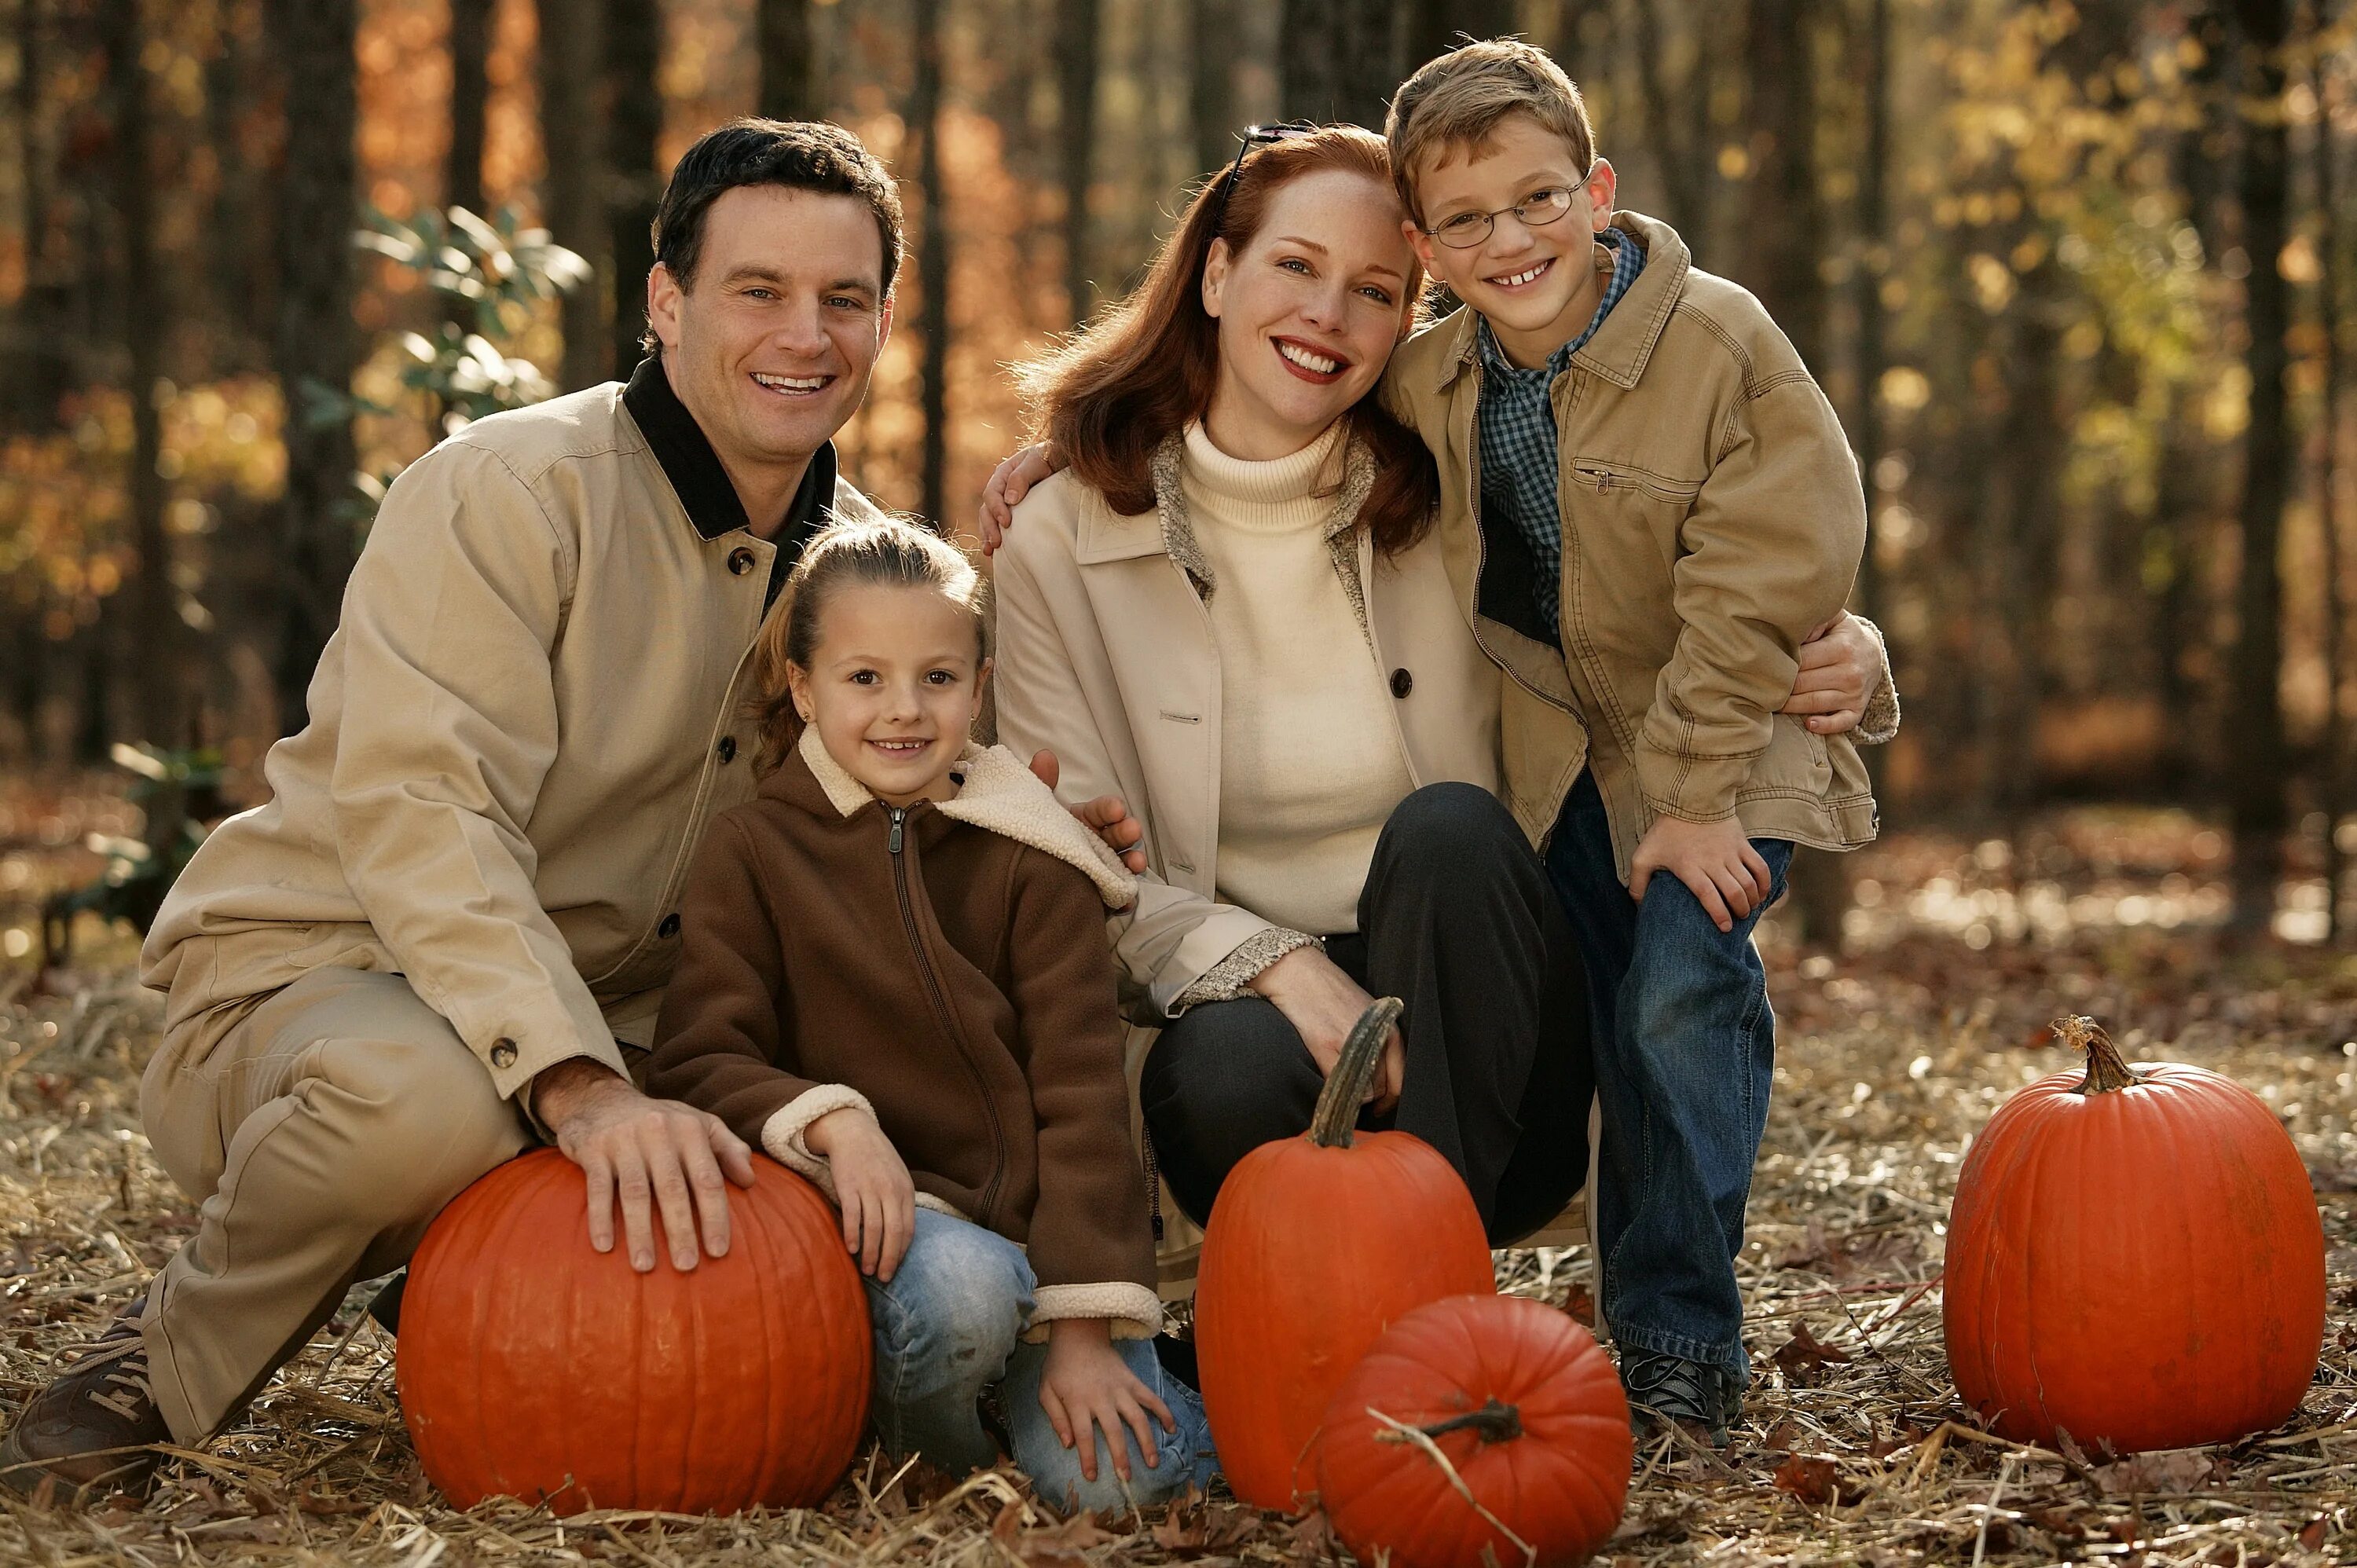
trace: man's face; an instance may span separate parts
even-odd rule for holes
[[[701,255],[686,288],[660,264],[649,279],[649,312],[676,392],[731,471],[801,464],[831,438],[860,406],[890,325],[890,306],[882,287],[883,242],[874,212],[856,197],[768,186],[730,188],[705,213]]]

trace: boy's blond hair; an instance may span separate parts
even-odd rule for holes
[[[1424,217],[1413,187],[1417,160],[1435,151],[1484,147],[1501,121],[1515,113],[1526,116],[1567,143],[1583,176],[1596,159],[1593,128],[1578,88],[1545,51],[1518,38],[1503,38],[1471,43],[1425,63],[1398,89],[1390,104],[1385,131],[1394,183],[1408,210],[1420,225]]]

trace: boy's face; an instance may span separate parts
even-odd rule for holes
[[[1412,173],[1424,225],[1407,224],[1406,234],[1428,270],[1489,320],[1502,347],[1520,363],[1536,364],[1587,326],[1599,295],[1592,260],[1595,237],[1609,223],[1616,181],[1609,164],[1599,156],[1584,171],[1568,143],[1531,118],[1518,113],[1501,123],[1482,147],[1447,146],[1420,159]],[[1486,239],[1461,250],[1435,236],[1452,219],[1467,214],[1496,213]],[[1557,190],[1571,192],[1567,209],[1551,221],[1531,227],[1505,210]]]

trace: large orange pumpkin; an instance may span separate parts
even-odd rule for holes
[[[1960,1174],[1946,1250],[1943,1323],[1957,1391],[1996,1434],[2051,1445],[2061,1430],[2083,1446],[2128,1451],[2224,1442],[2278,1424],[2296,1412],[2317,1368],[2326,1315],[2325,1253],[2320,1221],[2304,1165],[2275,1114],[2258,1099],[2222,1076],[2189,1065],[2126,1063],[2093,1019],[2065,1018],[2054,1029],[2089,1055],[2084,1077],[2064,1072],[2026,1088],[1998,1110],[1975,1144]]]
[[[402,1305],[396,1370],[404,1414],[426,1476],[461,1509],[490,1495],[547,1502],[557,1514],[614,1507],[700,1513],[819,1503],[852,1460],[867,1414],[872,1350],[865,1293],[829,1204],[802,1177],[759,1155],[753,1188],[729,1187],[730,1252],[682,1273],[664,1262],[642,1276],[619,1247],[601,1255],[589,1246],[582,1172],[560,1152],[541,1149],[501,1165],[462,1193],[435,1222],[414,1257]]]
[[[1614,1365],[1587,1331],[1565,1313],[1527,1299],[1476,1294],[1433,1302],[1405,1314],[1387,1330],[1335,1393],[1318,1444],[1321,1502],[1340,1537],[1361,1563],[1388,1563],[1394,1568],[1542,1568],[1584,1562],[1609,1538],[1623,1514],[1633,1452],[1630,1412]]]
[[[1229,1172],[1205,1229],[1196,1298],[1196,1337],[1204,1403],[1223,1470],[1236,1497],[1259,1508],[1289,1508],[1315,1487],[1311,1444],[1335,1388],[1393,1320],[1415,1307],[1445,1296],[1495,1290],[1491,1258],[1478,1210],[1459,1176],[1430,1144],[1399,1131],[1354,1134],[1353,1122],[1401,1003],[1384,997],[1358,1022],[1327,1079],[1308,1133],[1254,1149]]]

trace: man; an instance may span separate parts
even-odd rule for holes
[[[637,1270],[657,1267],[656,1212],[673,1268],[728,1250],[724,1180],[750,1185],[750,1152],[715,1118],[633,1087],[676,954],[681,882],[707,821],[755,789],[740,692],[756,631],[805,540],[831,517],[873,516],[873,506],[838,476],[832,437],[860,405],[889,328],[903,219],[892,179],[852,134],[828,124],[741,121],[705,135],[680,162],[660,203],[647,300],[650,357],[630,379],[474,424],[408,467],[388,494],[308,693],[309,725],[265,759],[272,803],[223,823],[184,872],[145,944],[144,979],[169,992],[165,1036],[143,1084],[143,1116],[158,1161],[201,1205],[199,1230],[135,1303],[29,1402],[0,1446],[0,1480],[81,1495],[145,1487],[159,1442],[197,1444],[221,1429],[334,1311],[352,1282],[399,1267],[447,1200],[540,1135],[582,1165],[593,1246],[624,1245]]]

